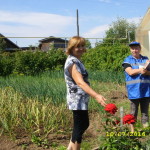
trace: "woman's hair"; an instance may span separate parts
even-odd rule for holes
[[[86,42],[84,38],[79,36],[75,36],[73,37],[69,40],[68,45],[66,52],[67,55],[73,54],[72,53],[73,48],[78,47],[80,45],[84,45],[85,47]],[[85,50],[86,52],[86,47]]]

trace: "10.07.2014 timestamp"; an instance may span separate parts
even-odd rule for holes
[[[145,136],[145,132],[106,132],[106,136],[137,136],[142,137],[140,136]]]

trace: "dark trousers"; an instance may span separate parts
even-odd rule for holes
[[[149,106],[150,98],[142,98],[138,99],[134,99],[130,100],[131,102],[131,114],[135,116],[136,120],[137,119],[138,111],[139,104],[140,105],[141,113],[142,117],[141,118],[142,124],[144,124],[149,121],[149,113],[148,115]]]
[[[88,110],[73,110],[73,118],[74,124],[73,129],[71,142],[72,141],[73,143],[78,142],[76,143],[81,143],[82,141],[82,136],[85,131],[89,126],[89,121]]]

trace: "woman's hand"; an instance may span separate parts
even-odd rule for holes
[[[105,107],[106,105],[105,101],[107,100],[102,96],[103,95],[97,94],[95,97],[95,98],[99,104],[100,104]]]
[[[145,74],[149,71],[144,68],[140,68],[140,71],[143,76]]]

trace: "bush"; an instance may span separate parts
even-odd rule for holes
[[[32,51],[20,52],[16,53],[16,57],[15,70],[17,72],[29,75],[35,75],[41,72],[48,70],[59,70],[63,68],[65,61],[66,58],[64,52],[61,50],[60,50],[53,49],[48,52],[37,51],[33,52]]]
[[[51,50],[47,52],[37,51],[21,51],[13,53],[4,53],[0,54],[0,74],[1,76],[5,76],[9,75],[13,73],[17,74],[34,75],[38,74],[45,71],[52,70],[59,70],[63,69],[64,64],[66,59],[66,57],[65,53],[61,50],[51,49]]]
[[[105,46],[100,46],[102,45],[95,47],[97,48],[90,49],[84,54],[82,59],[87,69],[97,70],[104,71],[122,71],[122,67],[121,65],[125,57],[127,57],[130,53],[129,49],[126,45],[116,44],[117,45]]]
[[[1,76],[5,76],[9,75],[13,73],[17,74],[34,75],[38,74],[45,71],[54,70],[59,70],[63,69],[65,63],[66,57],[65,53],[62,50],[53,48],[47,52],[39,51],[21,51],[13,53],[1,53],[0,56],[0,74]],[[88,52],[83,55],[82,60],[85,66],[88,70],[101,71],[107,71],[111,72],[118,71],[122,71],[122,69],[121,65],[125,57],[129,55],[131,53],[130,52],[127,46],[122,44],[114,44],[116,45],[108,46],[99,45],[96,47],[88,50],[86,51]]]
[[[14,62],[15,64],[14,55],[13,54],[5,53],[4,53],[0,55],[0,76],[6,76],[12,73],[14,69]]]

